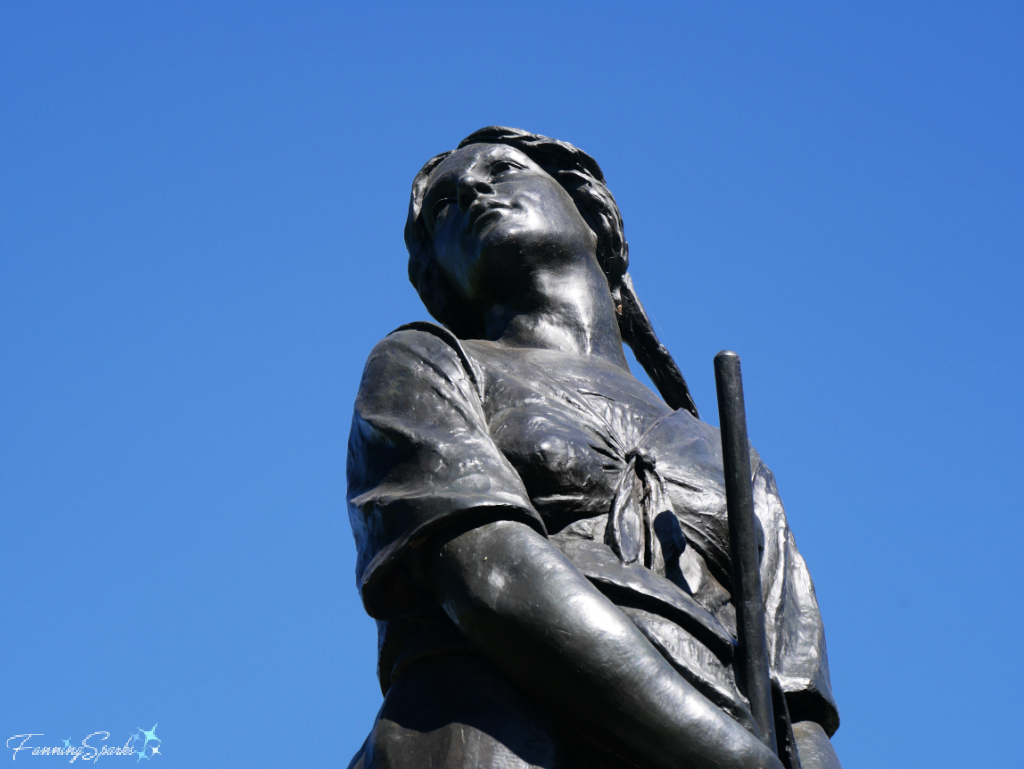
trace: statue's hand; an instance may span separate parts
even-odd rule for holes
[[[812,721],[802,721],[793,725],[793,730],[801,763],[802,769],[842,769],[837,755],[828,737],[820,725]]]

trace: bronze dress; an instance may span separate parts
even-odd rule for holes
[[[403,562],[428,535],[457,521],[505,519],[525,523],[550,539],[598,589],[616,604],[683,677],[716,705],[750,729],[752,718],[732,672],[736,617],[730,598],[731,571],[719,431],[682,410],[674,411],[628,372],[604,361],[548,350],[508,349],[487,341],[460,340],[438,325],[418,323],[400,328],[378,344],[369,357],[357,397],[348,452],[349,513],[357,548],[357,581],[366,611],[379,622],[378,676],[386,699],[369,738],[351,764],[360,767],[604,767],[629,765],[597,749],[511,685],[475,651]],[[784,742],[791,723],[813,719],[831,736],[840,723],[830,684],[824,634],[812,581],[790,531],[773,476],[752,450],[755,509],[762,536],[761,575],[779,732]]]

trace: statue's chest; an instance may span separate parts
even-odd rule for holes
[[[654,504],[674,513],[687,540],[718,565],[728,560],[728,531],[718,431],[681,411],[672,412],[660,399],[627,372],[608,366],[595,366],[583,359],[549,353],[524,355],[486,350],[488,356],[476,356],[484,373],[484,409],[493,440],[521,477],[531,500],[552,535],[581,520],[610,515],[625,477],[638,472],[642,477],[637,493],[647,519],[663,511],[650,509],[650,492],[660,493]]]
[[[563,361],[560,367],[542,359],[538,361],[516,361],[515,367],[499,363],[488,367],[485,408],[493,440],[520,475],[530,497],[552,532],[580,518],[593,516],[607,511],[631,451],[636,447],[648,425],[669,410],[631,376],[615,376],[614,372],[595,371]]]

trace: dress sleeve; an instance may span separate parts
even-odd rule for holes
[[[839,726],[839,713],[832,693],[823,625],[813,583],[804,560],[798,551],[781,502],[773,473],[754,455],[753,491],[756,511],[765,535],[761,565],[762,587],[765,602],[767,638],[773,673],[781,685],[793,723],[806,720],[816,721],[830,737]]]
[[[402,565],[408,554],[431,534],[451,524],[477,518],[482,522],[496,519],[522,521],[545,535],[544,525],[531,504],[521,479],[491,439],[484,413],[479,373],[456,339],[444,329],[428,324],[418,324],[391,333],[371,351],[361,380],[349,438],[347,463],[349,516],[357,547],[356,577],[366,612],[376,619],[386,620],[423,609],[427,598],[423,588]]]

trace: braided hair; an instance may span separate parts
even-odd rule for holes
[[[698,414],[684,378],[670,353],[658,339],[648,316],[637,296],[628,272],[628,245],[624,237],[622,217],[598,164],[591,156],[570,144],[517,129],[494,126],[475,131],[458,145],[458,149],[474,144],[505,144],[521,151],[551,176],[568,192],[584,220],[597,237],[597,259],[608,281],[621,335],[658,389],[668,405],[674,409],[684,408],[697,418]],[[429,160],[414,179],[404,238],[409,252],[409,277],[430,314],[461,338],[470,339],[483,337],[483,320],[444,280],[434,258],[432,241],[422,216],[422,205],[430,175],[451,152],[445,152]]]

